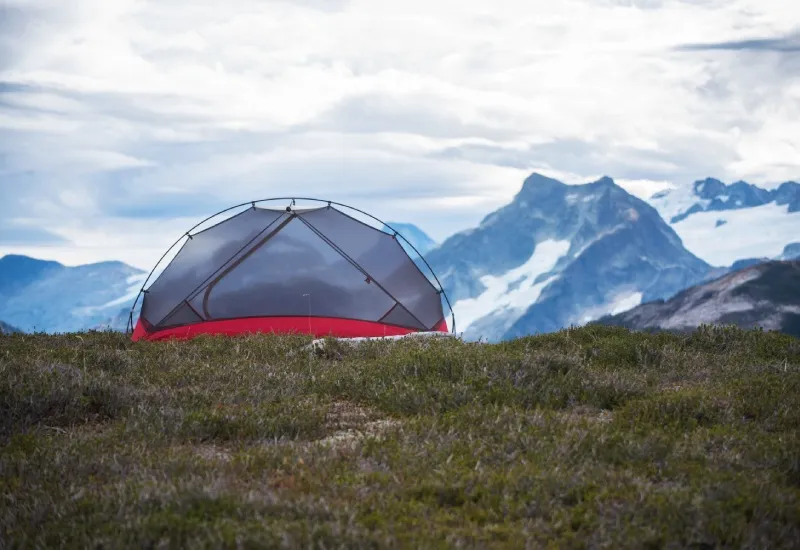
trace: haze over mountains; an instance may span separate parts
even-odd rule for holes
[[[68,267],[56,262],[45,261],[17,255],[10,255],[0,258],[0,320],[25,332],[67,332],[106,327],[124,329],[129,309],[145,275],[143,271],[119,262],[105,262],[74,267]]]
[[[437,244],[419,228],[410,224],[390,223],[420,251],[435,270],[454,306],[458,331],[469,339],[497,340],[587,323],[610,314],[620,314],[645,302],[667,300],[685,289],[766,260],[800,258],[800,184],[788,181],[771,192],[743,182],[727,185],[712,178],[657,194],[645,201],[631,194],[608,177],[582,185],[568,185],[539,174],[531,174],[509,204],[487,215],[477,227],[462,231]],[[124,330],[130,306],[146,273],[116,261],[75,267],[19,256],[0,258],[0,320],[24,331],[56,332],[108,327]]]
[[[412,224],[397,222],[388,222],[386,227],[382,228],[387,232],[392,233],[392,231],[388,228],[392,228],[402,235],[404,239],[398,239],[401,245],[408,255],[412,258],[418,257],[417,252],[424,256],[432,249],[436,247],[438,243],[418,227]]]
[[[8,324],[4,322],[0,321],[0,334],[7,334],[19,332],[19,329]]]

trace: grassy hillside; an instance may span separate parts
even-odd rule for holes
[[[454,341],[370,343],[351,350],[334,342],[322,351],[306,351],[303,337],[202,338],[188,343],[131,343],[119,334],[101,333],[60,336],[0,335],[0,538],[11,547],[304,547],[479,547],[483,548],[558,547],[796,547],[800,530],[800,341],[784,335],[705,328],[689,336],[632,334],[618,328],[596,326],[491,345]]]

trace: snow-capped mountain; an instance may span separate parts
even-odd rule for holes
[[[785,247],[797,240],[800,233],[800,183],[789,181],[770,191],[741,181],[728,185],[713,178],[695,181],[692,186],[680,186],[657,193],[648,200],[670,224],[680,237],[687,249],[712,265],[729,266],[740,260],[754,258],[781,258]]]
[[[511,203],[486,217],[477,228],[453,235],[426,256],[442,282],[454,307],[458,331],[469,339],[481,338],[493,341],[585,323],[609,313],[625,311],[644,301],[668,297],[704,278],[712,267],[685,249],[678,236],[653,207],[624,190],[608,177],[583,185],[570,185],[533,173]]]
[[[119,262],[105,262],[74,267],[68,267],[56,262],[46,261],[18,255],[9,255],[0,258],[0,319],[25,332],[63,332],[109,328],[123,330],[127,321],[128,312],[146,274],[140,270]]]
[[[683,331],[692,330],[703,324],[732,324],[747,328],[759,326],[767,330],[777,330],[800,337],[800,261],[769,261],[731,273],[713,281],[686,289],[666,301],[656,301],[640,305],[626,312],[598,320],[597,323],[621,326],[637,330],[668,330]]]
[[[398,241],[406,252],[412,259],[419,256],[414,250],[415,248],[423,257],[432,249],[437,246],[436,242],[416,225],[407,223],[388,222],[383,230],[390,233],[394,233],[388,228],[390,227],[397,231],[404,238],[399,238]],[[411,243],[412,247],[407,244]]]
[[[647,201],[634,197],[608,177],[582,185],[570,185],[533,173],[508,205],[487,216],[477,228],[457,233],[439,245],[413,224],[389,223],[423,254],[445,287],[456,312],[457,330],[468,338],[496,340],[583,324],[607,315],[624,312],[644,302],[668,298],[693,285],[705,283],[735,271],[775,259],[800,258],[800,184],[789,182],[770,192],[742,182],[729,185],[710,179],[658,194]],[[102,328],[124,329],[131,305],[146,273],[116,261],[76,267],[20,256],[0,257],[0,319],[27,332],[36,330],[54,332]],[[417,254],[400,238],[411,257]]]

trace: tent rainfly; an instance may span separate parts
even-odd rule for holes
[[[179,239],[172,248],[185,238],[183,246],[148,288],[142,287],[136,302],[142,297],[141,311],[134,327],[135,302],[128,321],[133,340],[188,339],[200,334],[293,333],[340,337],[398,336],[416,332],[448,332],[447,323],[443,311],[442,296],[450,304],[436,277],[437,289],[400,245],[398,233],[379,230],[333,206],[338,205],[362,213],[388,227],[377,218],[351,207],[317,199],[296,199],[328,203],[319,207],[296,209],[294,198],[286,209],[263,208],[255,204],[280,198],[242,204],[250,207],[210,227],[191,234],[197,227],[234,207],[206,219]]]

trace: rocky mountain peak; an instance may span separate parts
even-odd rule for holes
[[[585,310],[602,312],[614,302],[669,295],[700,279],[710,267],[685,249],[677,235],[652,206],[630,194],[607,176],[583,185],[570,185],[533,173],[511,202],[488,216],[479,227],[452,236],[427,256],[444,286],[468,335],[496,339],[537,331],[546,331],[582,321]]]
[[[555,193],[563,193],[568,186],[562,182],[538,173],[534,173],[527,177],[524,181],[521,189],[516,196],[515,200],[539,197],[545,196],[549,196]]]
[[[693,185],[694,194],[703,199],[710,200],[716,197],[725,191],[726,185],[721,181],[711,177],[695,181]]]
[[[603,176],[589,185],[604,188],[608,188],[615,187],[619,188],[616,183],[611,177],[607,176]]]
[[[787,181],[780,185],[777,189],[773,191],[773,197],[777,205],[790,205],[788,210],[790,213],[800,211],[800,183],[792,181]]]

